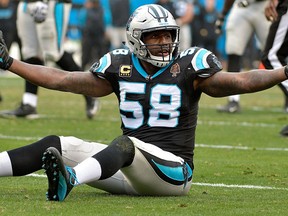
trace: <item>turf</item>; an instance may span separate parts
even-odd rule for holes
[[[63,203],[45,201],[45,194],[47,187],[47,181],[43,171],[38,171],[36,176],[0,178],[0,215],[164,215],[230,215],[287,215],[288,183],[288,162],[287,158],[288,150],[288,139],[280,136],[279,131],[287,123],[288,114],[283,112],[283,94],[277,86],[273,88],[259,93],[241,96],[242,113],[238,114],[216,113],[216,107],[226,103],[226,98],[213,98],[203,95],[200,103],[199,120],[196,138],[194,182],[188,196],[182,197],[142,197],[116,196],[84,185],[74,189]],[[85,114],[85,106],[83,96],[48,90],[40,88],[38,111],[41,117],[35,120],[17,119],[0,119],[0,151],[11,149],[31,143],[44,136],[52,134],[61,135],[72,135],[83,139],[109,143],[112,139],[121,134],[117,102],[115,96],[108,96],[101,99],[101,110],[93,121],[87,120]],[[23,79],[13,76],[0,76],[0,91],[4,99],[0,105],[1,110],[15,108],[20,102],[24,87]]]

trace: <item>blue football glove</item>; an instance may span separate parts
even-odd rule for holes
[[[14,58],[10,57],[9,52],[5,43],[4,39],[3,38],[3,34],[1,30],[0,33],[0,68],[4,70],[8,70],[12,64],[13,63],[13,59]]]

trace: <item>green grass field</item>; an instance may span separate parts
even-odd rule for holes
[[[189,196],[181,197],[136,197],[111,195],[99,190],[84,185],[75,188],[63,203],[45,201],[45,194],[47,187],[47,181],[43,171],[36,172],[34,176],[7,178],[0,178],[0,215],[135,215],[219,215],[223,216],[240,215],[287,215],[288,209],[288,139],[280,136],[279,132],[284,125],[288,123],[288,114],[283,113],[283,96],[278,86],[264,92],[241,96],[242,114],[220,114],[216,112],[216,107],[226,103],[226,98],[215,99],[203,95],[200,105],[199,120],[196,139],[194,181]],[[115,96],[109,96],[101,99],[101,110],[94,120],[87,120],[84,111],[85,107],[83,96],[47,90],[40,88],[39,93],[39,102],[38,111],[42,118],[34,120],[16,119],[0,119],[0,151],[11,149],[31,143],[44,136],[52,134],[61,135],[72,135],[84,139],[108,143],[115,137],[121,134],[117,103]],[[0,76],[0,91],[4,99],[0,105],[1,110],[14,108],[19,105],[24,87],[23,79],[12,77]]]

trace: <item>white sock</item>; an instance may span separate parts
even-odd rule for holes
[[[240,95],[231,95],[233,96],[229,96],[229,101],[232,102],[232,101],[239,102],[240,100]]]
[[[0,175],[1,177],[8,176],[12,176],[13,174],[11,162],[10,158],[7,152],[6,151],[1,153],[0,154]]]
[[[37,105],[37,102],[38,96],[34,94],[25,92],[22,99],[22,103],[24,104],[28,104],[34,107],[38,106]]]
[[[77,180],[78,181],[74,183],[77,185],[78,184],[84,184],[92,181],[99,180],[99,179],[101,176],[102,172],[101,167],[98,161],[94,158],[90,157],[74,167],[74,170],[76,174]]]

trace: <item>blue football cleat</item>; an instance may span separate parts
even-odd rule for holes
[[[56,148],[52,147],[49,147],[44,153],[42,159],[43,164],[42,168],[44,169],[48,179],[48,190],[46,194],[47,200],[52,201],[64,201],[64,200],[70,192],[74,186],[77,181],[76,178],[75,173],[73,169],[69,167],[64,165],[62,158],[59,152]]]

